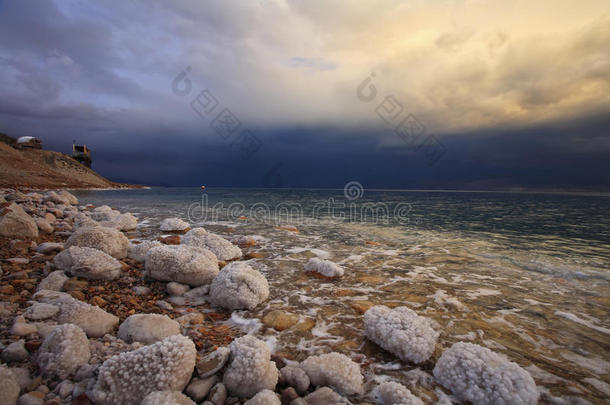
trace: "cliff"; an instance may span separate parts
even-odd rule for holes
[[[77,162],[69,156],[59,152],[32,149],[18,150],[0,141],[0,188],[31,188],[40,189],[63,188],[118,188],[139,187],[130,185],[113,182],[103,177],[91,169]]]

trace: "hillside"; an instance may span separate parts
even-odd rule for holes
[[[0,187],[39,188],[118,188],[135,187],[129,185],[113,182],[105,178],[74,160],[69,156],[59,152],[32,149],[18,150],[0,141]]]

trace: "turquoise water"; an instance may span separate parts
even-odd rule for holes
[[[257,245],[250,249],[262,253],[264,258],[251,260],[251,265],[265,274],[271,286],[271,299],[255,311],[235,311],[232,324],[265,339],[279,351],[293,353],[297,361],[313,353],[339,351],[361,360],[368,385],[390,377],[411,385],[421,397],[433,402],[443,395],[429,375],[434,362],[417,367],[401,363],[362,337],[362,316],[357,307],[370,304],[405,305],[434,320],[441,333],[439,351],[457,341],[471,341],[501,352],[530,371],[546,398],[579,398],[602,404],[610,394],[610,197],[604,195],[503,193],[377,191],[366,190],[346,195],[343,190],[272,190],[210,189],[203,193],[199,188],[155,188],[147,190],[76,191],[81,203],[106,204],[136,214],[141,222],[135,237],[145,239],[159,236],[158,224],[163,218],[177,216],[231,239],[244,235],[256,236]],[[331,282],[305,276],[303,263],[315,256],[331,260],[347,269],[342,280]],[[279,332],[259,322],[272,308],[291,312],[315,325],[307,330],[292,328]],[[298,227],[299,233],[277,229],[286,223]]]

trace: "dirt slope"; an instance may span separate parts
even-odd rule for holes
[[[39,188],[115,188],[134,187],[127,185],[113,182],[104,178],[92,170],[84,166],[65,154],[58,152],[42,150],[17,150],[6,144],[0,142],[0,187]]]

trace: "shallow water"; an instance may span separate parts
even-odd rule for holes
[[[341,190],[212,190],[155,188],[148,190],[76,192],[82,203],[105,204],[136,214],[141,221],[138,238],[152,238],[159,235],[158,224],[164,217],[179,216],[230,239],[239,235],[259,235],[257,246],[247,250],[264,252],[265,258],[251,260],[251,265],[265,274],[272,288],[269,301],[254,311],[237,311],[230,322],[272,343],[276,350],[299,360],[311,354],[333,351],[344,352],[362,364],[368,386],[389,378],[402,381],[428,403],[445,397],[430,375],[441,350],[458,341],[472,341],[499,352],[528,369],[545,395],[545,402],[554,397],[568,401],[580,398],[595,403],[604,403],[610,395],[610,198],[604,195],[367,191],[360,198],[349,200]],[[418,367],[403,363],[362,337],[362,311],[371,304],[404,305],[435,321],[441,334],[434,358]],[[347,270],[343,278],[334,282],[303,274],[304,262],[315,256],[337,262]],[[280,333],[259,322],[270,309],[280,309],[300,315],[301,323]],[[298,226],[298,233],[280,229],[276,226],[289,223]]]

